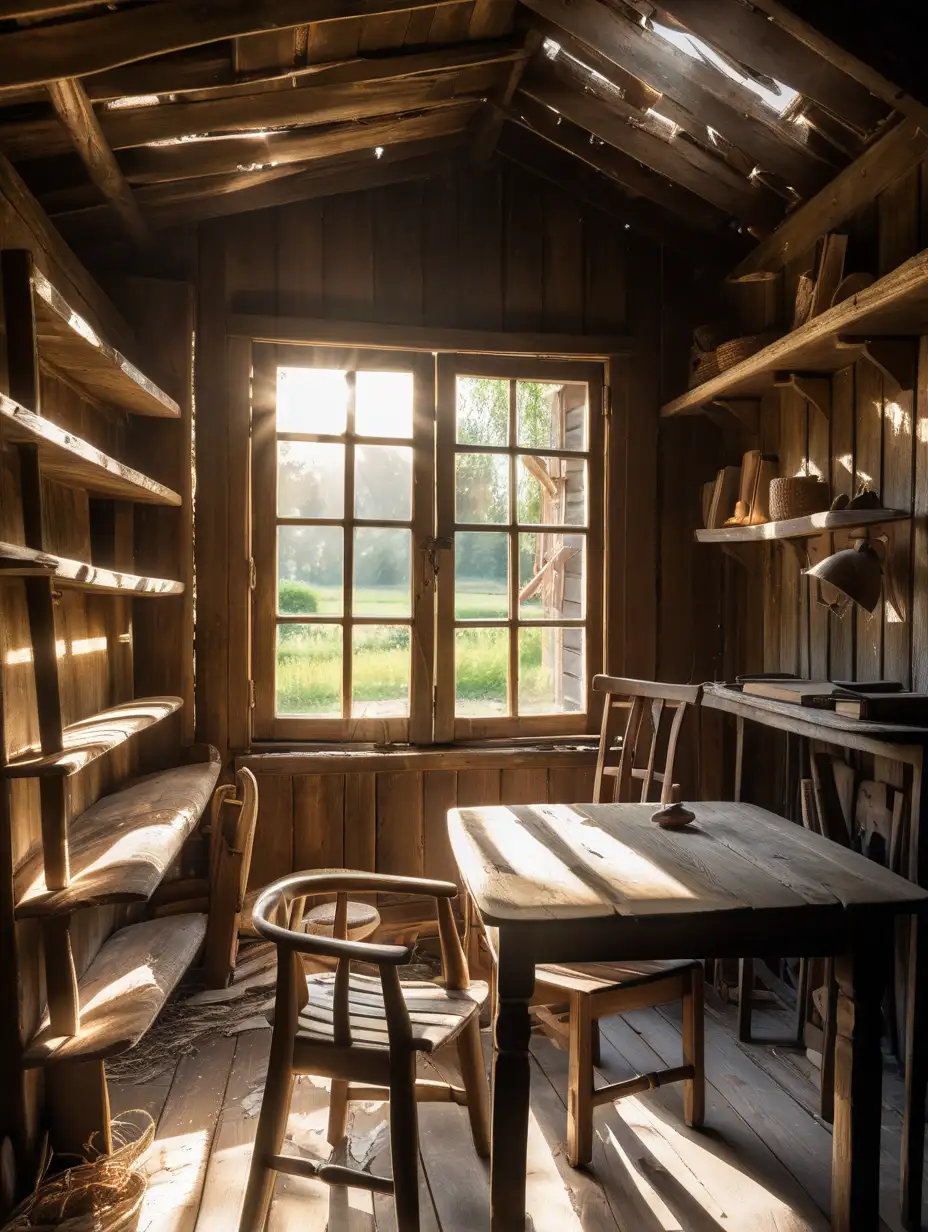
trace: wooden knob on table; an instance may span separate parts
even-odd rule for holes
[[[650,819],[665,829],[682,829],[695,820],[695,813],[679,802],[675,802],[666,805],[654,812]]]

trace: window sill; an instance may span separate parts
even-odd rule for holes
[[[295,775],[329,773],[353,773],[435,770],[484,770],[587,766],[595,764],[599,740],[590,736],[558,739],[446,745],[424,747],[403,746],[381,747],[370,745],[346,746],[307,745],[285,749],[269,744],[256,744],[251,753],[236,757],[236,768],[247,767],[255,774]]]

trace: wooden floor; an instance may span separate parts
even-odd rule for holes
[[[707,1126],[700,1132],[683,1126],[680,1088],[669,1088],[595,1110],[595,1162],[589,1171],[572,1171],[564,1156],[566,1057],[545,1039],[534,1040],[527,1204],[534,1232],[706,1232],[723,1229],[771,1232],[817,1232],[828,1227],[831,1132],[816,1116],[815,1072],[802,1052],[786,1046],[737,1043],[733,1010],[711,995],[707,1010]],[[113,1113],[144,1106],[157,1120],[157,1137],[146,1162],[150,1183],[140,1228],[152,1232],[235,1232],[255,1132],[271,1031],[249,1030],[233,1037],[215,1036],[162,1079],[142,1085],[110,1085]],[[474,1155],[464,1108],[435,1104],[420,1106],[422,1232],[474,1232],[488,1225],[488,1168]],[[280,1177],[268,1224],[269,1232],[378,1232],[395,1228],[391,1199],[356,1190],[328,1189],[319,1182]],[[603,1022],[602,1077],[613,1081],[680,1061],[679,1017],[669,1008],[636,1012]],[[882,1152],[883,1216],[886,1228],[900,1232],[897,1195],[902,1082],[888,1063],[885,1074]],[[286,1147],[325,1156],[326,1081],[302,1078],[296,1085]],[[350,1147],[354,1160],[376,1172],[390,1173],[386,1106],[374,1103],[354,1105]],[[773,1011],[755,1015],[764,1034],[788,1035],[790,1016]],[[440,1054],[434,1064],[453,1068]]]

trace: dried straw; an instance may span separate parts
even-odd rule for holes
[[[34,1192],[17,1207],[4,1227],[3,1232],[118,1232],[135,1232],[147,1183],[145,1176],[135,1168],[137,1163],[153,1142],[155,1129],[154,1121],[148,1113],[140,1109],[126,1113],[112,1125],[112,1133],[118,1147],[110,1155],[99,1155],[85,1163],[62,1171],[41,1181]],[[91,1141],[84,1148],[91,1155],[95,1150]]]

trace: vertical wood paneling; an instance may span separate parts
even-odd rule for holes
[[[545,235],[543,203],[536,180],[514,166],[505,183],[505,209],[504,328],[511,330],[538,330],[542,328],[544,293],[544,269]]]
[[[501,775],[500,802],[504,804],[523,804],[546,803],[548,798],[548,774],[545,770],[524,769],[520,770],[503,770]]]
[[[261,775],[258,782],[259,804],[249,881],[249,888],[261,887],[293,870],[293,779],[287,775]]]
[[[344,860],[347,868],[373,872],[376,868],[376,776],[371,773],[357,774],[346,774],[345,779],[344,829]]]
[[[787,546],[781,544],[778,549],[780,556],[781,619],[780,624],[780,669],[800,675],[805,653],[803,633],[806,627],[807,613],[801,611],[804,586],[800,576],[800,567],[795,555]],[[780,429],[778,453],[780,475],[790,476],[804,473],[807,448],[807,409],[805,401],[791,389],[785,389],[781,391],[780,410]]]
[[[919,249],[920,177],[920,167],[914,167],[883,191],[879,196],[878,230],[879,275],[882,276],[915,254]]]
[[[374,315],[377,320],[399,323],[419,324],[422,319],[423,291],[423,256],[421,243],[423,190],[422,183],[413,182],[388,187],[377,191],[373,200]]]
[[[284,315],[297,315],[318,316],[322,314],[324,301],[323,280],[323,263],[324,241],[322,200],[310,200],[280,207],[277,212],[277,250],[276,254],[277,310]]]
[[[454,327],[457,323],[457,221],[458,199],[456,182],[450,175],[427,180],[424,186],[423,211],[423,319],[436,325]]]
[[[423,775],[417,771],[378,773],[376,777],[377,825],[377,872],[422,876],[424,855],[423,822]]]
[[[461,770],[457,776],[457,807],[466,807],[498,804],[500,800],[500,770]]]
[[[503,210],[501,177],[495,169],[485,170],[473,170],[465,180],[458,179],[457,290],[457,325],[472,328],[502,329],[503,283]]]
[[[817,602],[817,589],[813,579],[805,578],[802,582],[802,590],[807,608],[807,617],[809,633],[809,673],[811,679],[827,679],[829,670],[828,639],[830,617],[827,609]],[[830,421],[815,405],[808,403],[807,407],[809,450],[809,472],[819,475],[827,481],[830,475],[831,461]],[[826,554],[829,549],[827,536],[824,541]]]
[[[292,824],[293,828],[293,865],[296,870],[307,870],[315,868],[338,868],[344,866],[345,776],[338,774],[299,775],[293,778]]]
[[[593,766],[573,769],[553,769],[549,771],[548,799],[550,803],[587,803],[592,801],[595,770]]]
[[[915,481],[913,507],[915,518],[913,525],[913,601],[911,618],[912,638],[912,686],[915,690],[928,691],[928,337],[922,337],[919,345],[917,394],[915,403],[916,423],[913,437],[915,452],[914,467]]]
[[[579,204],[560,190],[552,186],[547,186],[544,193],[544,328],[553,332],[581,332],[583,328],[584,278],[583,243],[583,220]]]
[[[854,491],[855,415],[855,368],[850,366],[834,374],[832,382],[831,413],[832,453],[830,478],[833,498],[841,493],[852,497]],[[855,618],[852,612],[845,612],[843,616],[829,615],[829,661],[831,678],[849,680],[854,678],[856,666],[855,645]]]
[[[909,510],[913,503],[913,420],[916,396],[918,343],[901,340],[893,344],[900,364],[907,372],[900,391],[890,390],[884,379],[882,484],[881,497],[887,507]],[[912,547],[911,523],[903,522],[892,528],[889,550],[902,610],[897,611],[893,603],[883,598],[883,674],[909,688],[911,671]],[[886,592],[887,567],[884,571],[884,596]]]
[[[356,193],[325,200],[323,213],[325,237],[323,256],[325,313],[333,318],[365,320],[371,317],[374,293],[372,222],[372,195],[365,193]]]
[[[456,771],[425,771],[423,780],[424,873],[426,877],[458,881],[458,872],[450,844],[447,827],[447,812],[458,805]]]

